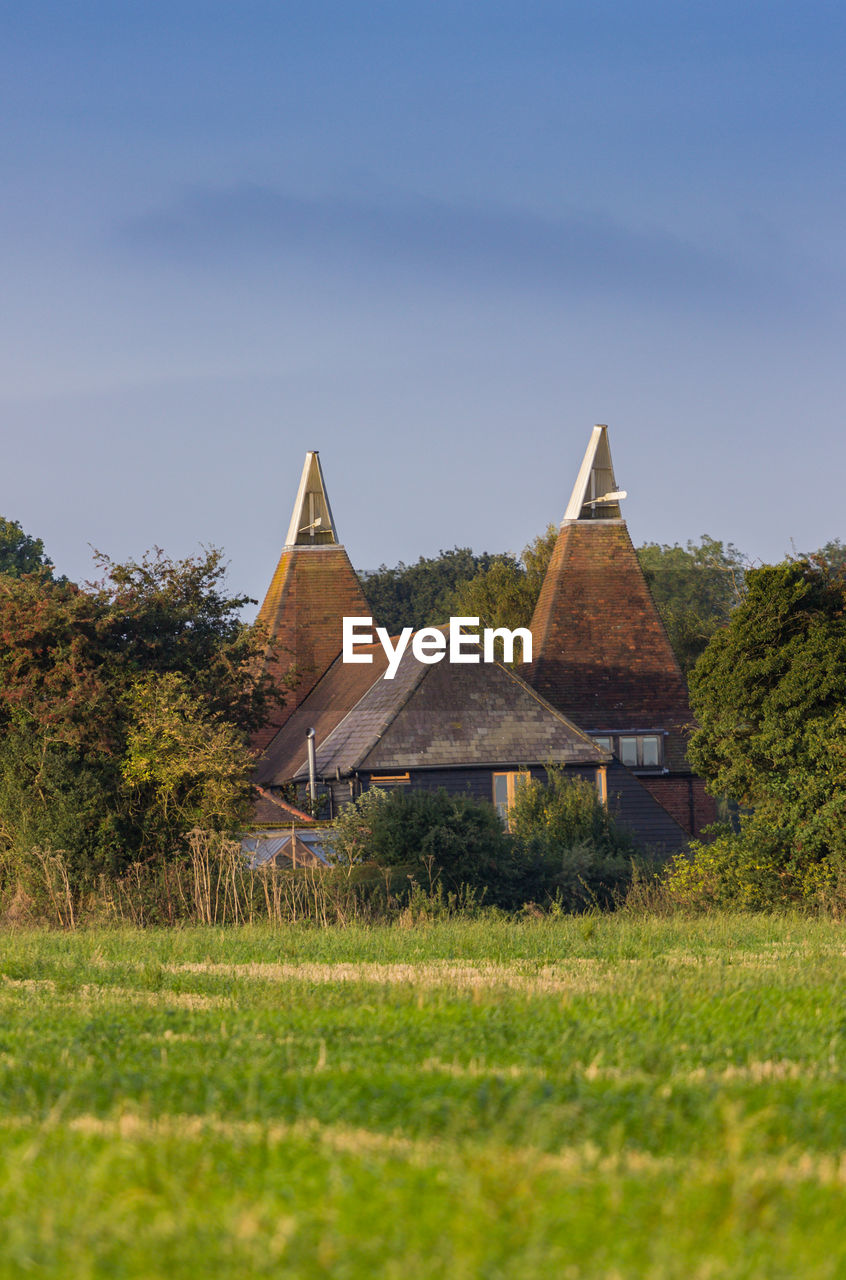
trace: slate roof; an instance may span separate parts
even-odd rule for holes
[[[599,764],[607,757],[585,733],[536,694],[515,672],[501,664],[454,665],[444,661],[435,666],[425,666],[413,689],[361,761],[363,767],[372,770],[447,765],[501,765],[553,761],[563,764]],[[403,665],[419,668],[421,664],[406,658]],[[381,681],[383,691],[389,682]]]
[[[451,664],[447,659],[432,665],[417,661],[408,646],[393,680],[383,678],[387,663],[353,667],[337,660],[267,750],[259,779],[267,785],[307,777],[305,734],[309,726],[316,729],[317,773],[321,776],[348,775],[355,772],[443,767],[502,766],[548,762],[597,765],[610,758],[592,740],[509,669],[499,663]],[[353,703],[352,683],[360,694]]]

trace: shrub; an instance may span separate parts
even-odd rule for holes
[[[762,813],[742,815],[738,833],[727,825],[711,828],[714,839],[709,844],[692,841],[689,855],[677,855],[669,865],[665,878],[666,890],[678,904],[700,909],[716,906],[755,910],[770,910],[786,906],[828,902],[840,892],[844,879],[843,860],[834,854],[825,859],[795,845],[791,831],[777,827]]]
[[[498,905],[511,905],[514,899],[515,868],[512,844],[492,806],[465,795],[450,795],[443,791],[399,791],[385,792],[372,788],[341,813],[334,827],[333,846],[338,861],[349,863],[368,859],[384,867],[404,867],[430,890],[440,881],[448,892],[459,892],[463,887],[485,891],[485,901]]]
[[[419,791],[368,791],[341,813],[334,826],[333,845],[337,860],[348,865],[367,860],[384,867],[401,869],[431,892],[441,885],[449,895],[465,891],[484,894],[484,903],[512,910],[528,902],[559,905],[560,909],[573,910],[596,904],[609,905],[631,880],[634,843],[602,805],[591,783],[550,767],[547,784],[534,779],[520,790],[510,814],[512,833],[506,833],[492,805],[464,795]]]
[[[620,827],[599,799],[593,783],[586,779],[570,776],[560,769],[548,765],[546,784],[534,778],[519,789],[509,815],[514,844],[516,891],[522,901],[556,901],[568,911],[593,904],[609,905],[630,883],[636,846],[630,835]]]

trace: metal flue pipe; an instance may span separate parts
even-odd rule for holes
[[[309,793],[312,804],[316,806],[317,798],[316,773],[316,765],[315,730],[313,727],[308,729],[307,734],[307,746],[309,778]]]

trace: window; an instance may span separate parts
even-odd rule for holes
[[[508,812],[514,802],[518,789],[526,784],[531,778],[531,773],[525,770],[493,774],[493,799],[495,808],[507,829],[508,825]]]
[[[643,768],[659,768],[662,762],[661,741],[657,735],[642,735],[639,740],[640,753],[641,757],[640,763]]]
[[[595,735],[594,740],[601,748],[615,752],[622,764],[634,770],[660,770],[664,767],[663,748],[663,734],[654,733],[650,734],[615,734]]]

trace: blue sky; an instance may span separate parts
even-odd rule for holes
[[[179,557],[211,543],[227,550],[232,588],[262,595],[283,540],[305,449],[319,448],[339,530],[357,567],[373,567],[456,545],[517,550],[563,511],[593,422],[607,422],[634,541],[723,537],[761,561],[844,537],[844,186],[846,10],[838,3],[458,2],[128,0],[70,5],[29,0],[0,17],[3,306],[0,310],[0,410],[5,446],[0,512],[42,537],[59,568],[79,579],[92,575],[91,544],[121,560],[156,544]]]

